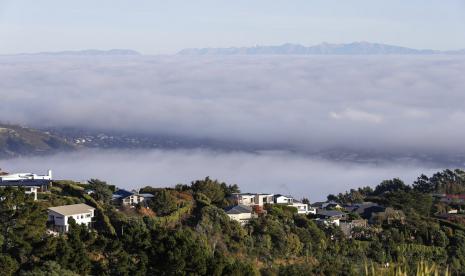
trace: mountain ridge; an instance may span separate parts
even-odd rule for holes
[[[438,54],[461,55],[465,55],[465,49],[447,51],[443,51],[428,49],[417,49],[387,44],[362,42],[358,42],[335,44],[323,42],[323,43],[311,46],[304,46],[300,44],[285,43],[281,45],[245,47],[213,48],[189,48],[179,51],[177,55],[434,55]]]

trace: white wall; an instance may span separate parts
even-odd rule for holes
[[[243,213],[239,214],[228,214],[229,217],[233,220],[235,220],[239,222],[243,225],[247,223],[252,217],[252,213]]]
[[[94,216],[94,212],[93,210],[85,213],[76,214],[67,216],[64,216],[58,213],[51,210],[48,210],[48,220],[50,221],[54,221],[54,225],[60,227],[61,227],[63,232],[67,232],[69,229],[69,225],[68,220],[72,217],[76,222],[78,224],[89,226]]]

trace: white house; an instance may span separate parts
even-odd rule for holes
[[[300,214],[308,214],[313,213],[311,214],[316,214],[316,209],[314,208],[309,208],[308,204],[306,204],[299,202],[296,201],[291,204],[288,204],[288,206],[295,207],[297,210],[299,215]]]
[[[278,194],[274,196],[274,203],[277,204],[281,204],[289,206],[294,207],[296,208],[299,214],[310,214],[308,213],[316,214],[316,209],[314,208],[309,208],[308,204],[301,203],[290,196],[286,196],[279,194]]]
[[[31,173],[19,173],[3,175],[0,176],[0,182],[22,181],[41,180],[46,180],[51,181],[52,179],[52,172],[53,171],[49,170],[47,175],[39,175]]]
[[[237,193],[232,195],[232,197],[236,204],[240,205],[251,206],[262,206],[265,204],[273,204],[274,202],[274,198],[273,194],[259,193]]]
[[[327,210],[320,209],[317,213],[318,218],[314,220],[318,223],[322,223],[326,225],[335,224],[333,225],[339,226],[340,224],[340,220],[345,217],[345,213],[339,211],[331,210]]]
[[[234,220],[238,221],[241,225],[245,225],[248,221],[254,217],[251,206],[241,205],[235,205],[237,206],[232,206],[226,209],[225,210],[227,215],[233,220]]]
[[[72,205],[68,205],[53,207],[48,208],[48,221],[53,224],[53,230],[63,233],[67,232],[69,229],[69,219],[72,218],[76,221],[77,224],[85,225],[90,228],[92,220],[94,216],[94,208],[85,204],[74,204]]]
[[[279,204],[287,204],[285,205],[292,204],[294,202],[294,198],[290,196],[286,196],[279,194],[278,194],[274,196],[274,203]]]
[[[18,173],[12,174],[0,175],[0,187],[14,186],[15,187],[23,187],[26,189],[26,193],[34,193],[36,199],[37,190],[42,190],[42,191],[46,190],[48,186],[52,180],[52,172],[53,171],[49,170],[47,175],[39,175],[31,173]]]

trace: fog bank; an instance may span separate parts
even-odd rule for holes
[[[244,192],[262,192],[292,194],[297,198],[308,197],[313,201],[324,199],[328,193],[338,193],[353,188],[364,186],[375,186],[383,180],[398,177],[409,183],[422,173],[430,174],[440,169],[428,167],[413,163],[381,164],[376,165],[333,162],[282,152],[268,152],[256,153],[232,152],[228,153],[202,150],[155,150],[151,151],[86,151],[62,154],[44,157],[22,158],[7,160],[0,160],[0,167],[11,172],[23,171],[44,172],[49,168],[54,170],[55,179],[69,179],[79,181],[95,178],[105,180],[120,187],[129,189],[142,187],[148,185],[158,187],[174,186],[179,183],[189,184],[191,181],[209,176],[231,184],[236,182]]]
[[[45,57],[18,56],[0,58],[0,120],[36,126],[68,126],[163,134],[261,144],[278,144],[304,150],[316,150],[330,148],[344,148],[354,150],[375,150],[389,152],[419,152],[423,153],[452,152],[465,152],[463,145],[465,114],[465,77],[465,58],[456,56],[415,57],[411,56],[353,57],[344,56],[330,57],[271,57],[171,57]]]

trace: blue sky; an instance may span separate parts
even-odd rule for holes
[[[213,47],[244,46],[280,44],[289,42],[310,45],[325,41],[336,43],[358,41],[366,41],[386,43],[417,48],[430,48],[443,50],[465,48],[465,1],[457,0],[438,1],[426,0],[393,0],[387,1],[365,0],[353,0],[349,1],[335,0],[314,1],[310,0],[234,0],[188,0],[184,1],[172,0],[166,1],[150,0],[84,0],[74,1],[52,0],[31,1],[21,0],[0,0],[0,54],[94,48],[104,49],[113,48],[130,48],[149,54],[170,54],[187,47]]]

